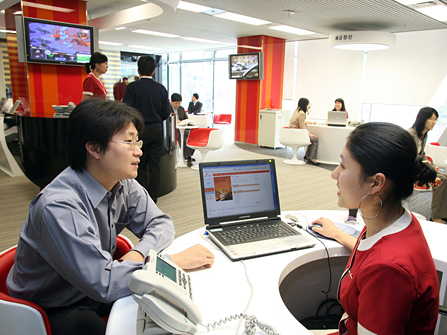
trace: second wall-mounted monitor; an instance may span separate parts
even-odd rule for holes
[[[22,37],[17,29],[18,45],[22,44],[25,55],[23,61],[34,63],[61,64],[76,65],[82,65],[90,61],[91,55],[98,50],[97,45],[97,31],[94,27],[88,26],[23,17],[23,31]],[[16,19],[16,25],[18,28],[18,23]]]
[[[254,80],[264,79],[263,52],[257,52],[253,53],[246,53],[229,55],[229,79]]]

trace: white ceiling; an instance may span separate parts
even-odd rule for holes
[[[342,31],[368,30],[394,32],[394,33],[437,29],[447,29],[447,23],[438,21],[416,11],[393,0],[187,0],[190,2],[270,21],[276,24],[283,24],[316,32],[316,34],[299,36],[270,29],[266,26],[257,26],[226,20],[202,13],[196,13],[179,9],[171,16],[155,18],[127,26],[125,30],[112,30],[100,32],[99,40],[124,44],[120,46],[112,46],[100,44],[100,48],[145,53],[161,53],[180,51],[225,48],[236,46],[238,37],[257,35],[266,35],[282,38],[290,41],[328,38],[329,34]],[[87,5],[87,19],[91,20],[147,3],[143,0],[88,0]],[[187,40],[180,38],[171,38],[133,33],[134,29],[142,29],[223,42],[228,44],[213,44]],[[152,50],[127,47],[132,44],[158,48],[162,50]],[[447,0],[434,0],[429,2],[447,5]],[[284,11],[292,11],[296,14],[289,15]]]

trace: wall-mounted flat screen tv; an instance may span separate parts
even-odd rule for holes
[[[229,79],[253,80],[263,79],[264,75],[263,70],[263,52],[256,52],[254,53],[246,53],[229,55]]]
[[[94,51],[94,32],[93,27],[67,23],[50,21],[24,17],[23,19],[24,25],[24,39],[26,55],[26,62],[81,65],[89,62],[90,58]]]

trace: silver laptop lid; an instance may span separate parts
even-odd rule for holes
[[[280,213],[280,206],[276,174],[275,163],[274,159],[262,159],[260,160],[230,161],[224,162],[207,162],[199,164],[199,169],[204,217],[205,224],[211,226],[219,226],[225,223],[235,223],[239,221],[246,221],[259,218],[277,218]]]
[[[343,111],[329,111],[328,114],[328,125],[344,126],[346,125],[347,117],[347,112]]]

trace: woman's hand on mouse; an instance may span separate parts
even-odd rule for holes
[[[357,239],[339,230],[332,221],[326,218],[322,217],[312,222],[312,224],[317,224],[321,225],[321,229],[318,225],[316,226],[312,226],[312,229],[316,232],[324,236],[334,239],[347,248],[352,251],[355,245]]]
[[[331,238],[336,239],[340,232],[340,231],[335,225],[332,221],[327,218],[322,217],[312,222],[313,227],[311,227],[315,232],[327,237]],[[321,229],[319,226],[317,225],[321,225]]]

